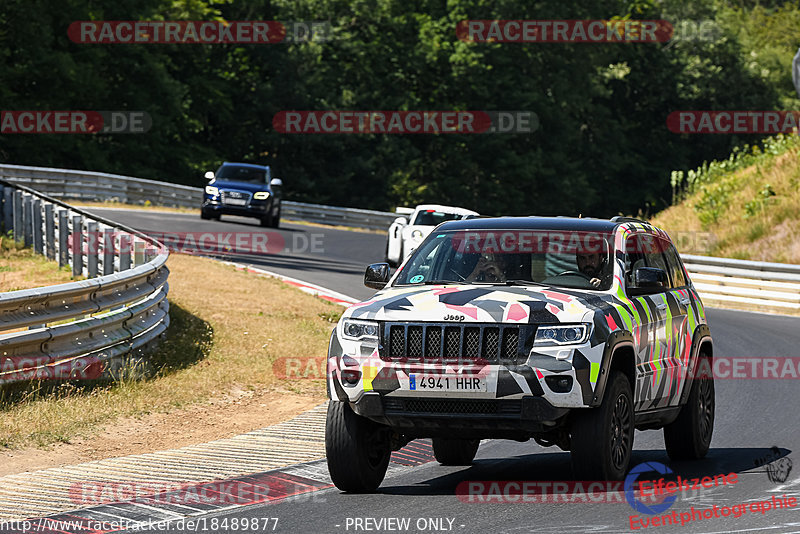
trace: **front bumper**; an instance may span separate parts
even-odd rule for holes
[[[265,217],[269,212],[272,204],[271,200],[259,201],[250,200],[248,205],[242,206],[227,205],[215,200],[205,199],[201,207],[201,209],[207,212],[217,214],[237,215],[239,216],[261,218]]]
[[[363,394],[358,401],[350,403],[355,412],[374,421],[388,425],[408,436],[432,436],[463,437],[473,439],[477,437],[516,437],[521,434],[540,434],[556,428],[570,409],[555,407],[542,397],[525,396],[515,399],[464,399],[444,398],[388,397],[372,392]]]

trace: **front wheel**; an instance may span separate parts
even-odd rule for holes
[[[375,491],[383,480],[387,469],[391,453],[388,428],[358,415],[351,409],[348,403],[331,400],[328,406],[326,421],[325,443],[328,468],[333,484],[342,491],[360,493]]]
[[[432,440],[434,455],[436,459],[441,465],[450,466],[464,466],[471,465],[478,450],[480,444],[480,440],[453,439],[441,438],[433,438]]]
[[[275,228],[279,228],[280,223],[280,219],[281,209],[279,208],[277,212],[272,218],[272,220],[271,227]]]
[[[609,377],[605,394],[600,407],[578,410],[571,426],[571,457],[574,475],[581,480],[622,480],[627,473],[632,453],[634,433],[634,415],[631,386],[624,374],[613,370]]]
[[[701,353],[698,362],[698,376],[693,380],[687,404],[683,406],[676,420],[664,427],[664,436],[667,453],[672,460],[694,460],[703,458],[709,449],[713,431],[715,412],[715,393],[711,358]]]

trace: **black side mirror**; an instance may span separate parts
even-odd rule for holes
[[[630,288],[633,293],[640,294],[660,293],[667,285],[667,273],[662,269],[650,267],[640,267],[633,272],[633,282]]]
[[[369,265],[366,269],[364,277],[364,286],[375,289],[382,289],[388,282],[390,277],[389,270],[389,263],[378,263]]]

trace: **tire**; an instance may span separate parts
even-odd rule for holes
[[[604,397],[599,407],[582,409],[577,410],[571,426],[571,458],[574,475],[580,480],[622,480],[628,472],[632,452],[634,433],[634,409],[630,384],[624,374],[618,371],[612,371],[609,377]]]
[[[272,218],[271,214],[266,216],[259,219],[261,228],[262,227],[271,227],[272,225]]]
[[[213,214],[212,216],[210,213],[203,209],[201,209],[201,219],[205,220],[209,220],[213,218]]]
[[[464,466],[471,465],[478,450],[480,444],[480,440],[453,439],[441,438],[432,438],[435,459],[442,465],[447,466]]]
[[[328,469],[334,485],[342,491],[357,493],[374,492],[383,480],[387,469],[391,453],[391,449],[386,428],[354,413],[348,403],[330,400],[328,407],[326,421],[325,443]]]
[[[703,458],[708,452],[712,438],[715,413],[715,392],[713,374],[704,373],[693,380],[688,400],[681,410],[676,420],[664,427],[664,437],[667,453],[672,460],[695,460]],[[698,369],[712,369],[711,360],[707,355],[701,354],[698,360]]]
[[[279,228],[280,224],[280,217],[281,211],[279,207],[277,214],[275,214],[272,218],[272,222],[270,226],[273,228]]]

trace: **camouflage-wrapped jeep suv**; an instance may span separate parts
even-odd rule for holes
[[[346,491],[373,491],[382,482],[391,453],[415,438],[432,438],[436,459],[447,466],[471,464],[482,438],[534,439],[537,443],[570,451],[575,475],[587,480],[622,479],[628,470],[635,429],[664,429],[666,448],[671,458],[703,458],[711,441],[715,409],[713,377],[695,370],[711,368],[712,342],[702,304],[668,235],[650,224],[626,217],[607,220],[579,218],[509,217],[447,222],[437,227],[391,278],[387,263],[367,267],[364,284],[381,290],[370,299],[347,308],[332,335],[327,360],[329,403],[326,428],[328,468],[336,487]]]

